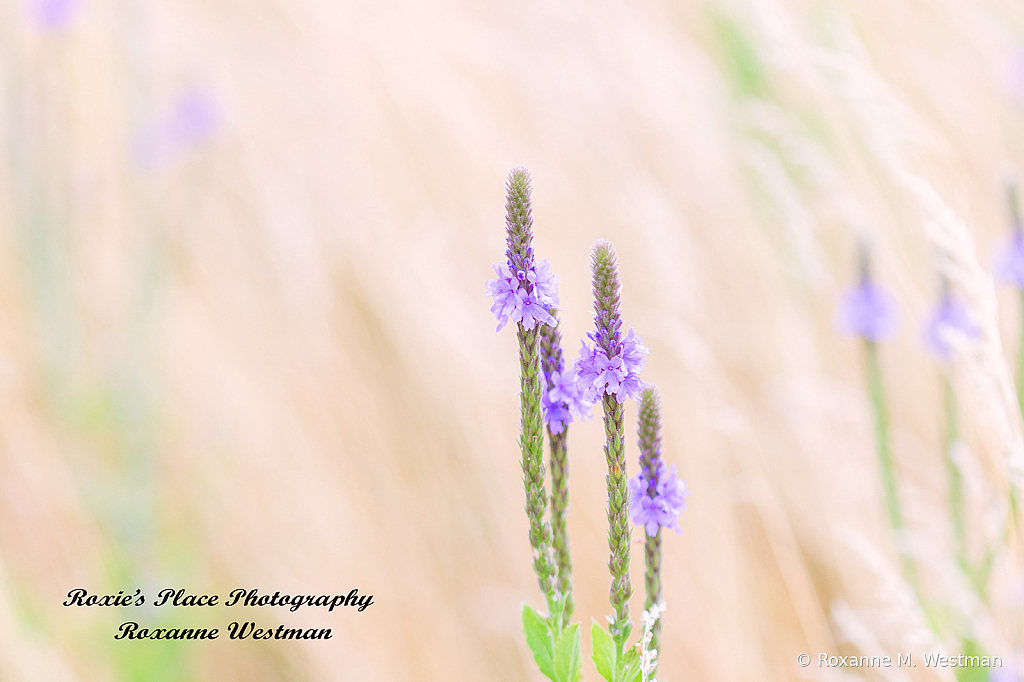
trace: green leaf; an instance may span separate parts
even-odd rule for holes
[[[615,678],[614,682],[633,682],[640,677],[641,670],[640,667],[641,663],[639,655],[635,648],[630,648],[617,662]]]
[[[552,632],[557,637],[562,631],[562,626],[563,616],[567,599],[567,596],[562,596],[560,599],[554,600],[548,622]]]
[[[616,662],[616,655],[614,642],[608,633],[601,627],[597,621],[592,619],[592,636],[593,654],[592,658],[600,675],[609,682],[614,682],[613,675]]]
[[[558,682],[576,682],[582,675],[582,661],[580,641],[579,623],[574,623],[563,630],[555,645],[554,667]]]
[[[546,620],[542,617],[529,605],[524,604],[522,615],[523,627],[528,645],[541,672],[554,682],[559,682],[555,674],[554,662],[555,644],[553,636]]]

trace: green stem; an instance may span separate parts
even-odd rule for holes
[[[645,534],[645,589],[646,593],[645,610],[649,611],[653,606],[661,603],[662,595],[661,566],[662,561],[661,528],[659,527],[658,532],[652,537]],[[658,650],[660,646],[660,634],[662,622],[662,617],[655,621],[652,630],[652,639],[648,647],[649,649]],[[657,667],[650,674],[655,676]]]
[[[945,427],[944,450],[949,486],[949,494],[951,517],[954,535],[954,549],[957,562],[966,572],[971,573],[967,557],[964,503],[961,472],[953,458],[953,449],[959,440],[957,396],[949,374],[944,372],[942,377],[944,397]]]
[[[865,339],[866,372],[869,392],[874,414],[876,442],[887,508],[892,529],[898,540],[902,541],[905,528],[899,496],[895,467],[890,444],[888,417],[876,342]],[[902,574],[911,587],[933,632],[939,632],[938,621],[924,598],[920,585],[916,566],[913,560],[901,547],[897,547]]]
[[[610,556],[608,564],[612,579],[610,587],[609,598],[615,612],[609,631],[617,646],[617,653],[621,654],[633,626],[630,620],[629,600],[632,594],[632,587],[629,574],[631,531],[628,519],[628,498],[624,452],[623,425],[624,408],[613,395],[604,395],[602,399],[606,437],[605,453],[608,472],[606,478],[608,501],[609,532],[608,537]]]
[[[543,422],[541,414],[541,394],[542,388],[538,347],[538,329],[525,330],[520,322],[518,328],[521,370],[521,461],[526,498],[526,511],[530,524],[529,539],[532,547],[536,552],[533,563],[539,586],[547,601],[549,614],[554,612],[556,605],[553,580],[554,570],[551,560],[550,551],[552,539],[550,525],[543,520],[548,503],[545,485],[545,472],[543,446]]]
[[[865,340],[865,351],[868,388],[873,409],[876,439],[876,448],[878,452],[886,504],[892,530],[899,532],[905,528],[899,498],[894,464],[890,447],[888,417],[881,376],[876,342]]]
[[[1017,365],[1016,388],[1019,408],[1024,419],[1024,289],[1020,289],[1019,294],[1021,305],[1021,336],[1018,348],[1018,360]],[[1012,482],[1008,485],[1009,495],[1010,510],[1013,528],[1019,533],[1018,522],[1018,506],[1016,492]]]
[[[878,355],[877,344],[873,341],[865,339],[865,351],[867,382],[874,415],[876,447],[878,453],[884,494],[891,527],[898,540],[902,542],[905,528],[900,501],[894,461],[890,444],[888,415]],[[921,597],[916,566],[911,557],[906,554],[902,547],[897,548],[903,574],[912,587],[930,620],[931,617]]]
[[[550,468],[552,477],[551,512],[552,546],[557,572],[557,592],[565,602],[562,617],[563,627],[567,627],[574,611],[574,604],[571,581],[572,565],[567,527],[568,500],[569,494],[568,488],[567,427],[564,427],[561,433],[555,435],[548,431],[550,451]]]

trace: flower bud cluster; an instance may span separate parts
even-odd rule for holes
[[[589,332],[588,336],[595,345],[591,348],[584,339],[581,343],[580,353],[575,363],[576,385],[583,399],[594,402],[604,395],[614,395],[617,401],[622,404],[627,396],[637,401],[645,385],[639,375],[646,363],[646,356],[650,352],[636,332],[630,327],[625,339],[614,344],[615,353],[612,357],[600,346],[598,332]]]
[[[507,264],[492,265],[497,277],[486,281],[487,295],[493,299],[494,303],[491,309],[499,323],[497,330],[501,329],[510,321],[522,324],[525,329],[530,330],[539,323],[554,325],[556,321],[549,312],[553,309],[557,309],[559,300],[557,291],[560,280],[559,276],[551,272],[549,260],[543,259],[524,270],[513,271],[510,260]]]
[[[655,476],[642,472],[629,480],[630,506],[630,515],[634,525],[645,527],[648,537],[657,534],[660,527],[670,528],[678,534],[682,532],[677,520],[678,516],[685,508],[685,498],[690,495],[684,481],[677,479],[677,470],[676,465],[667,466],[664,462],[660,462]],[[654,489],[654,495],[649,494],[650,489]]]
[[[549,389],[544,394],[542,398],[546,424],[552,434],[561,434],[565,427],[573,421],[573,414],[582,421],[592,421],[591,410],[592,402],[585,400],[582,393],[577,386],[576,376],[571,368],[567,370],[563,367],[558,371],[554,371],[545,375]]]

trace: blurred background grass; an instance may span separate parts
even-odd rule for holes
[[[972,557],[998,547],[991,590],[973,597],[954,566],[942,448],[941,380],[937,363],[922,352],[918,329],[939,291],[939,269],[948,261],[985,265],[1008,225],[1000,181],[1008,165],[1024,161],[1024,9],[1006,1],[825,0],[682,2],[417,2],[10,0],[0,6],[0,648],[3,680],[540,680],[518,629],[520,603],[541,604],[530,567],[518,458],[518,379],[514,333],[496,334],[482,287],[503,252],[503,180],[521,162],[533,170],[536,249],[562,277],[563,332],[570,355],[589,324],[588,245],[601,236],[616,242],[622,266],[624,314],[653,350],[644,376],[664,393],[666,453],[693,491],[680,538],[667,538],[662,673],[668,680],[953,680],[948,671],[800,671],[797,653],[889,654],[942,646],[955,654],[965,632],[1011,666],[1022,645],[1020,546],[1006,523],[1007,458],[1020,446],[1020,419],[989,389],[1011,371],[1020,321],[1016,291],[999,289],[995,363],[958,363]],[[902,307],[903,333],[882,350],[900,483],[925,590],[945,614],[936,635],[900,594],[894,541],[885,517],[859,345],[832,329],[836,301],[855,276],[857,240],[871,244],[878,279],[894,289]],[[573,547],[578,618],[601,620],[608,611],[601,426],[595,423],[570,428]],[[100,594],[177,588],[224,595],[235,587],[308,594],[370,593],[375,604],[364,612],[68,609],[60,604],[75,586]],[[124,642],[111,639],[120,621],[222,628],[238,618],[334,630],[330,642]],[[950,256],[935,235],[928,191],[966,222],[969,238]]]

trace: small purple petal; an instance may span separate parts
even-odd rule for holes
[[[639,374],[643,369],[646,363],[646,357],[650,352],[649,348],[645,346],[642,340],[631,326],[629,330],[622,343],[620,355],[622,358],[628,373]]]
[[[528,280],[534,284],[534,290],[540,303],[546,308],[557,307],[559,303],[558,290],[560,282],[560,277],[550,271],[550,262],[546,259],[540,259],[533,270],[528,274]]]
[[[682,531],[678,524],[678,516],[685,508],[685,498],[691,495],[686,489],[685,482],[678,480],[675,464],[670,469],[662,462],[655,488],[656,492],[653,497],[647,494],[649,487],[648,478],[641,474],[629,480],[628,485],[630,500],[630,515],[634,525],[644,526],[648,536],[654,536],[660,527],[670,528],[680,535]]]

